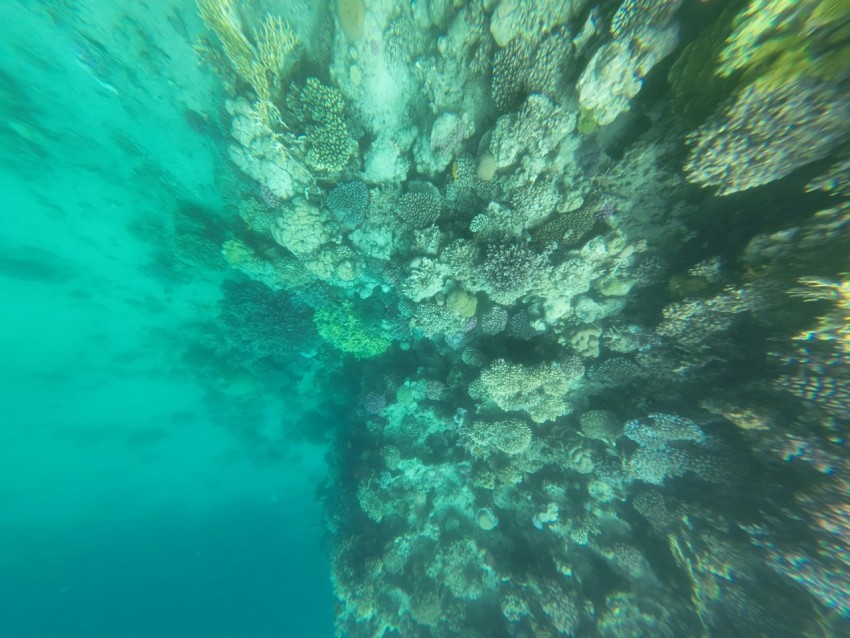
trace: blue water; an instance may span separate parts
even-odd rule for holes
[[[200,211],[216,220],[225,205],[216,182],[221,166],[216,143],[187,124],[186,110],[214,99],[186,40],[178,40],[168,19],[176,4],[3,2],[0,8],[0,205],[3,221],[0,237],[0,623],[0,636],[22,638],[331,636],[332,600],[321,513],[314,491],[325,477],[324,446],[285,440],[284,415],[291,419],[312,402],[308,388],[295,400],[264,389],[249,402],[218,369],[200,370],[184,360],[186,348],[202,339],[192,326],[213,319],[225,266],[216,262],[219,246],[188,247],[176,260],[173,229],[181,211]]]

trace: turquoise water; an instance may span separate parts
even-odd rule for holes
[[[0,637],[323,638],[778,637],[850,635],[850,282],[850,73],[847,69],[850,7],[825,0],[520,1],[260,0],[6,0],[0,8]]]
[[[175,223],[187,227],[220,214],[224,202],[214,180],[221,167],[214,142],[187,127],[182,100],[213,100],[209,86],[185,41],[182,58],[138,49],[152,33],[178,40],[157,6],[10,2],[0,8],[3,29],[0,92],[2,107],[0,186],[4,221],[1,237],[0,290],[4,299],[0,323],[0,450],[0,566],[0,635],[21,637],[212,636],[331,636],[332,596],[316,489],[326,475],[323,446],[297,441],[284,444],[283,420],[295,418],[310,398],[294,401],[282,393],[256,394],[256,406],[239,406],[220,370],[195,370],[184,352],[199,339],[195,324],[215,316],[225,264],[204,259],[202,244],[191,258],[173,259]],[[250,442],[237,417],[252,420]],[[169,90],[169,80],[183,83],[180,96]],[[226,417],[215,401],[233,403]]]

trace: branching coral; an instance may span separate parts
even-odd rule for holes
[[[332,212],[340,224],[347,228],[357,227],[363,220],[368,206],[369,194],[365,185],[360,180],[339,184],[330,191],[326,200],[326,205]]]
[[[433,296],[442,291],[448,270],[444,265],[430,258],[423,258],[416,261],[411,270],[410,276],[404,281],[401,287],[401,292],[412,300],[418,302]]]
[[[318,346],[318,340],[310,319],[309,309],[292,301],[287,293],[274,292],[262,284],[254,281],[228,281],[222,285],[224,296],[220,318],[227,338],[226,345],[252,358],[258,358],[272,355],[293,356],[300,352],[308,352]]]
[[[834,305],[829,312],[818,319],[818,324],[815,328],[803,332],[796,338],[804,340],[811,339],[832,342],[836,350],[844,356],[846,360],[850,363],[850,274],[845,273],[840,281],[833,281],[817,278],[807,278],[799,280],[806,288],[793,292],[807,301],[830,301]]]
[[[309,77],[300,90],[291,89],[287,98],[287,105],[307,134],[307,150],[305,161],[310,168],[322,177],[336,177],[344,170],[357,152],[357,145],[346,117],[344,99],[339,90],[334,87],[326,85],[314,77]]]
[[[434,223],[439,219],[442,208],[442,202],[438,190],[429,183],[418,183],[411,185],[410,191],[402,195],[398,208],[398,216],[401,223],[406,226],[415,229],[422,229]]]
[[[831,83],[813,79],[802,78],[776,86],[761,78],[744,89],[722,115],[713,117],[691,137],[692,149],[686,168],[689,180],[706,185],[717,185],[719,194],[724,195],[759,186],[784,177],[800,167],[825,156],[840,144],[850,138],[850,103],[846,98],[846,91]]]
[[[522,176],[528,181],[532,181],[539,175],[552,168],[551,157],[560,144],[575,128],[577,118],[544,95],[534,94],[528,96],[518,112],[504,115],[498,120],[490,142],[489,151],[499,169],[509,168],[518,162],[522,167]]]
[[[660,414],[650,414],[651,425],[638,419],[627,422],[624,429],[624,435],[642,446],[630,457],[628,469],[631,475],[640,480],[661,486],[667,477],[680,476],[690,471],[696,471],[698,466],[697,458],[689,450],[671,446],[672,443],[690,442],[700,444],[706,442],[706,436],[698,425],[688,419],[674,415]]]
[[[580,430],[581,434],[589,438],[603,441],[609,445],[613,445],[614,441],[622,434],[623,430],[622,424],[616,416],[616,414],[608,410],[590,410],[581,414],[580,421]]]
[[[511,305],[520,298],[538,289],[549,274],[548,253],[538,253],[524,244],[503,242],[489,245],[484,260],[471,284],[475,289],[485,292],[496,304]]]
[[[491,400],[504,411],[522,411],[527,413],[536,424],[551,421],[571,412],[571,408],[565,399],[565,395],[570,386],[570,380],[557,364],[530,366],[509,363],[503,359],[495,361],[481,373],[481,383],[487,399]]]
[[[714,116],[691,137],[693,148],[686,167],[689,179],[702,184],[719,186],[719,194],[725,195],[762,185],[786,176],[799,167],[824,157],[850,137],[850,103],[847,99],[850,52],[850,15],[842,2],[831,0],[780,1],[752,0],[736,19],[734,30],[720,56],[717,73],[726,77],[736,73],[742,73],[741,87],[732,104]]]
[[[356,312],[353,303],[347,301],[339,305],[327,305],[318,309],[314,316],[314,322],[319,335],[335,348],[343,352],[352,354],[359,359],[376,357],[384,353],[392,343],[392,337],[372,318]]]
[[[266,15],[260,28],[253,31],[254,45],[246,36],[242,22],[233,0],[197,0],[199,13],[206,26],[216,34],[228,58],[236,71],[253,89],[257,99],[256,108],[261,120],[268,125],[279,120],[279,114],[273,103],[274,92],[280,89],[285,73],[298,42],[294,34],[284,20],[279,17]]]
[[[526,450],[530,445],[532,438],[532,432],[527,424],[519,420],[505,420],[490,422],[476,421],[470,429],[470,438],[475,444],[486,448],[491,447],[509,455],[518,454]]]
[[[250,6],[231,0],[198,0],[205,22],[221,41],[219,61],[236,97],[228,101],[233,160],[262,187],[259,195],[240,182],[225,203],[243,218],[222,247],[227,263],[275,290],[253,290],[254,301],[308,318],[305,335],[269,325],[277,318],[228,293],[220,328],[234,348],[276,369],[299,342],[315,364],[341,365],[358,401],[334,449],[339,475],[329,496],[340,636],[621,635],[687,635],[698,615],[708,629],[721,587],[733,582],[711,569],[746,571],[765,557],[761,554],[710,563],[712,547],[725,552],[722,538],[696,548],[706,524],[720,536],[741,536],[734,522],[710,511],[720,499],[701,500],[698,479],[729,484],[751,454],[783,452],[824,491],[842,469],[839,457],[816,454],[816,436],[846,437],[848,347],[847,232],[847,138],[846,1],[739,0],[731,3],[553,0],[534,5],[517,0],[336,3],[342,33],[332,34],[326,12],[317,22],[315,48],[283,95],[294,52],[284,20],[251,21]],[[701,119],[686,170],[690,180],[730,193],[762,185],[839,149],[803,200],[783,203],[768,189],[735,197],[736,209],[777,203],[775,219],[794,221],[788,230],[768,229],[738,256],[735,250],[761,229],[734,226],[738,213],[699,216],[718,204],[689,186],[681,169],[684,114]],[[658,412],[626,423],[616,417],[647,407],[704,416],[694,404],[707,386],[721,398],[733,383],[746,402],[699,404],[737,425],[736,439],[752,445],[739,456],[723,443],[731,427]],[[807,554],[814,564],[797,580],[827,604],[844,597],[814,582],[838,564],[824,559],[828,549],[842,550],[834,537],[815,534],[820,550],[788,554],[780,573]],[[794,500],[834,536],[847,531],[838,493],[812,490]],[[797,334],[800,350],[782,360],[795,368],[781,378],[758,376],[767,347],[758,333],[763,322],[770,336]],[[692,40],[669,75],[675,104],[661,83],[644,92],[645,79],[680,42],[676,16],[681,6],[692,19],[682,35]],[[770,316],[797,280],[807,288],[799,295],[823,307],[804,333],[795,303]],[[786,478],[767,464],[746,497],[769,492]],[[645,557],[680,572],[655,579]],[[693,606],[670,585],[694,582]],[[587,577],[604,560],[612,569],[604,579]],[[260,330],[255,353],[243,344],[251,330]],[[773,508],[790,522],[794,502]],[[646,117],[619,117],[638,103]],[[737,589],[728,605],[752,602]],[[826,199],[833,208],[806,218]],[[631,497],[641,483],[660,487]],[[522,547],[543,560],[523,560]],[[274,343],[281,330],[293,343]]]

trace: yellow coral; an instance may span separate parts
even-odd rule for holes
[[[475,315],[477,307],[477,298],[473,295],[468,293],[462,289],[458,288],[448,294],[446,301],[446,306],[453,312],[459,316],[469,318]]]
[[[232,0],[197,0],[199,14],[205,24],[218,38],[228,58],[238,73],[244,77],[249,74],[252,62],[256,55],[254,48],[243,33],[241,23]]]
[[[362,0],[337,0],[337,13],[341,27],[348,40],[351,42],[358,40],[363,34],[365,17],[365,7]]]
[[[833,341],[840,352],[845,355],[850,354],[850,274],[844,273],[841,280],[836,282],[818,278],[803,278],[799,280],[807,288],[791,291],[794,295],[802,298],[807,301],[818,301],[825,300],[834,302],[833,310],[818,319],[818,325],[812,330],[803,331],[795,338],[805,340]]]
[[[266,14],[260,29],[253,29],[254,46],[245,34],[234,0],[196,0],[200,16],[205,24],[218,38],[227,57],[238,74],[252,87],[257,98],[256,109],[262,121],[267,124],[274,119],[279,120],[276,108],[272,102],[274,92],[279,89],[292,53],[298,43],[297,38],[283,19]]]
[[[846,0],[751,0],[748,7],[737,16],[733,32],[719,57],[718,74],[727,77],[738,71],[743,71],[745,75],[744,84],[756,79],[767,89],[775,88],[783,83],[789,83],[804,75],[825,80],[834,79],[838,73],[846,72],[850,63],[850,48],[846,43],[850,30],[850,2]]]

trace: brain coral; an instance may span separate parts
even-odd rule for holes
[[[314,252],[329,239],[321,212],[308,203],[303,202],[277,220],[276,224],[271,230],[272,236],[277,243],[298,256],[304,256]]]

